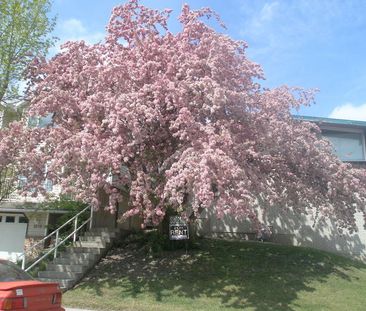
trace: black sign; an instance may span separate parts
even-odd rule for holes
[[[182,219],[182,218],[178,216],[174,216],[169,218],[169,236],[170,240],[182,240],[189,239],[189,230],[187,222]]]

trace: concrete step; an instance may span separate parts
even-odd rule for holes
[[[79,241],[88,242],[94,242],[107,243],[111,243],[113,239],[113,238],[105,236],[81,236],[80,238],[79,236]]]
[[[61,253],[59,258],[55,259],[53,262],[54,264],[73,265],[86,265],[89,267],[93,266],[102,256],[104,252],[99,254],[95,253],[76,253],[70,252],[64,251],[66,252]]]
[[[105,242],[101,242],[83,241],[77,241],[73,243],[73,246],[78,247],[96,248],[105,248],[109,247],[110,243]]]
[[[61,289],[66,289],[70,288],[75,284],[75,280],[73,279],[57,279],[43,278],[39,278],[37,279],[43,282],[45,282],[58,283]]]
[[[81,253],[92,254],[99,254],[103,253],[104,249],[100,248],[82,247],[77,247],[73,246],[66,249],[66,253],[73,253],[77,254]]]
[[[73,264],[80,265],[78,264],[84,265],[84,264],[89,266],[90,265],[91,265],[98,260],[95,258],[79,258],[81,257],[75,258],[61,257],[53,260],[53,264],[70,265],[75,265]]]
[[[51,271],[41,271],[37,273],[39,278],[59,279],[77,279],[81,277],[83,273],[79,272],[69,272]]]
[[[107,251],[115,239],[121,235],[121,230],[117,228],[111,230],[108,228],[94,228],[93,230],[85,233],[84,236],[80,236],[78,241],[75,242],[62,251],[59,251],[58,258],[54,259],[52,263],[48,264],[46,271],[40,271],[38,274],[40,280],[48,282],[58,282],[61,288],[66,290],[72,288],[85,274],[88,270],[92,268]]]
[[[120,233],[120,229],[118,228],[112,228],[102,227],[98,227],[96,228],[92,228],[89,232],[106,233],[113,233],[118,234]]]
[[[67,258],[76,257],[81,257],[86,259],[94,257],[100,254],[102,249],[98,248],[78,247],[71,247],[67,249],[64,252],[60,253],[60,258],[62,258],[69,257]]]
[[[95,236],[100,237],[106,237],[113,238],[117,237],[117,233],[115,232],[99,232],[89,231],[84,234],[85,237],[91,237]]]
[[[69,272],[77,272],[82,273],[86,271],[89,265],[85,264],[49,264],[47,266],[47,271]]]
[[[109,231],[109,230],[111,231],[115,229],[116,228],[102,227],[92,227],[91,230],[88,231]]]

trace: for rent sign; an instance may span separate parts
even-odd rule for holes
[[[174,216],[169,218],[169,236],[170,240],[182,240],[189,239],[189,230],[187,222],[182,219],[182,218],[178,216]]]

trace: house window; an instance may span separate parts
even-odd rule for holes
[[[52,125],[53,119],[53,114],[47,114],[46,116],[42,117],[32,116],[28,118],[28,126],[31,127],[35,127],[44,128],[50,125]]]
[[[47,179],[46,178],[44,185],[44,187],[47,192],[51,192],[53,189],[53,184],[51,180]]]
[[[0,224],[2,221],[2,216],[0,216]]]
[[[21,190],[25,187],[27,182],[27,178],[24,176],[18,176],[18,183],[17,187],[20,191]]]
[[[333,146],[335,154],[343,161],[365,161],[365,152],[364,137],[363,133],[333,131],[325,130],[322,134],[325,138],[329,140]]]
[[[6,216],[6,218],[5,222],[8,223],[14,223],[15,221],[15,216]]]
[[[27,218],[23,216],[20,216],[19,219],[19,221],[17,222],[22,223],[28,223]]]

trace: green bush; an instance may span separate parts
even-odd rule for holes
[[[67,212],[57,219],[57,221],[54,225],[50,225],[49,228],[50,231],[54,231],[85,208],[87,207],[87,204],[78,201],[74,201],[65,197],[61,197],[57,200],[53,201],[44,203],[44,208],[54,210],[63,210]],[[69,233],[73,231],[74,227],[74,223],[72,222],[67,225],[61,230],[61,234],[60,238],[62,237],[66,237]],[[78,226],[85,222],[89,217],[89,213],[84,213],[78,217]]]

